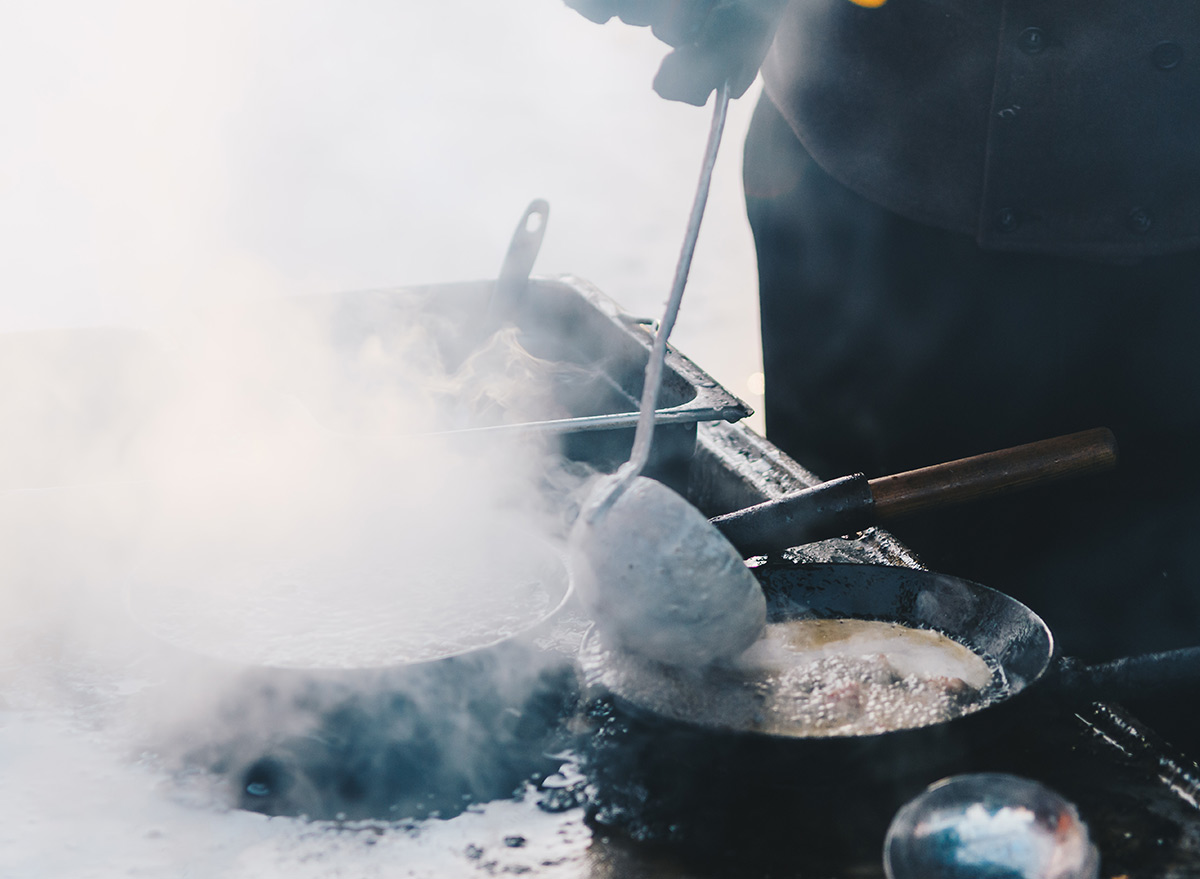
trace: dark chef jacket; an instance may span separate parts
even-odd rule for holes
[[[1200,244],[1200,1],[1180,0],[891,0],[880,9],[865,9],[842,0],[802,0],[789,5],[763,70],[766,92],[815,159],[835,178],[874,202],[911,219],[971,235],[986,249],[1050,252],[1118,261],[1195,248]]]

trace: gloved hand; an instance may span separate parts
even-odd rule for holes
[[[711,92],[728,79],[731,97],[740,97],[751,85],[771,43],[777,22],[788,0],[565,0],[566,4],[594,22],[603,23],[616,16],[629,25],[650,26],[655,36],[674,48],[663,60],[654,82],[654,89],[663,98],[704,106]]]
[[[787,0],[565,0],[566,4],[596,23],[603,23],[616,16],[629,25],[650,26],[654,35],[674,48],[663,61],[653,83],[654,89],[663,98],[703,106],[712,92],[728,79],[731,98],[741,97],[753,82],[773,39],[775,30]],[[858,5],[876,7],[885,0],[850,0]]]

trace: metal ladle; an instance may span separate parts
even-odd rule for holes
[[[534,199],[526,208],[511,239],[486,310],[486,326],[489,334],[506,322],[512,320],[529,283],[529,278],[540,249],[549,215],[549,203],[543,199]]]
[[[656,333],[645,371],[644,386],[630,459],[613,474],[598,480],[584,504],[569,538],[569,564],[574,587],[605,637],[628,650],[674,665],[702,665],[738,655],[758,638],[765,624],[765,601],[761,588],[734,546],[687,500],[662,484],[641,475],[649,456],[668,338],[677,317],[708,194],[729,101],[728,83],[718,90],[701,173],[664,317]]]

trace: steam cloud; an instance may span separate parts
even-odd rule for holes
[[[31,335],[7,351],[9,375],[24,376],[0,398],[8,423],[23,427],[4,436],[4,617],[16,623],[3,644],[0,684],[12,699],[64,699],[77,713],[96,708],[96,724],[180,771],[212,773],[212,797],[270,813],[373,817],[455,814],[470,802],[509,794],[544,757],[562,683],[553,657],[515,647],[471,654],[541,620],[564,599],[566,576],[555,547],[564,527],[552,450],[526,436],[481,438],[463,427],[559,415],[538,376],[540,362],[523,351],[510,329],[462,347],[462,331],[426,310],[429,297],[400,292],[353,297],[343,309],[320,297],[221,311],[163,338],[103,330]],[[363,320],[361,310],[388,308],[390,321]],[[105,687],[131,691],[113,704],[98,697]],[[442,365],[447,344],[455,347],[449,371]]]
[[[497,805],[480,814],[431,825],[372,847],[243,812],[228,813],[228,779],[202,771],[220,719],[238,721],[217,737],[238,760],[264,755],[260,743],[235,741],[230,729],[313,732],[313,711],[281,720],[271,699],[228,701],[242,686],[225,674],[199,673],[187,653],[157,652],[126,612],[123,591],[134,571],[167,567],[172,553],[211,565],[217,545],[265,554],[316,533],[311,552],[385,541],[391,554],[460,555],[473,527],[499,505],[516,525],[552,537],[560,525],[525,479],[536,456],[425,439],[356,442],[342,434],[385,435],[403,421],[441,429],[496,414],[490,404],[537,413],[542,401],[481,396],[472,384],[398,393],[393,376],[423,371],[429,338],[360,340],[349,363],[316,323],[295,315],[287,328],[261,304],[264,296],[416,280],[491,277],[516,210],[533,194],[547,195],[572,236],[549,236],[539,271],[578,271],[640,314],[657,313],[695,174],[675,160],[702,140],[707,115],[664,104],[647,89],[662,51],[647,33],[601,29],[543,0],[489,7],[464,2],[425,7],[214,2],[95,4],[58,0],[10,15],[3,57],[11,125],[4,143],[0,323],[0,639],[0,873],[24,876],[178,876],[183,863],[211,876],[329,875],[321,859],[374,851],[361,874],[402,861],[418,875],[446,873],[444,852],[478,844],[518,865],[563,854],[503,846],[505,830],[559,829],[553,818]],[[692,315],[696,338],[717,327],[706,362],[719,373],[743,376],[756,357],[751,251],[732,163],[707,225],[726,224],[698,257]],[[526,665],[495,687],[509,703],[544,692]],[[170,327],[166,334],[92,329],[14,334],[12,328],[114,323]],[[400,525],[426,526],[449,515],[460,530],[451,550]],[[554,492],[570,492],[575,475],[556,471]],[[180,582],[145,577],[169,596]],[[391,516],[363,525],[371,508]],[[385,375],[393,384],[359,393]],[[409,505],[388,506],[403,491]]]

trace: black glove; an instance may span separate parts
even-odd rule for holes
[[[651,27],[655,36],[674,48],[664,59],[654,81],[654,89],[662,97],[699,106],[705,105],[712,91],[728,80],[731,97],[740,97],[753,82],[772,41],[780,15],[788,0],[565,0],[566,4],[594,22],[604,23],[615,15],[627,24]]]

